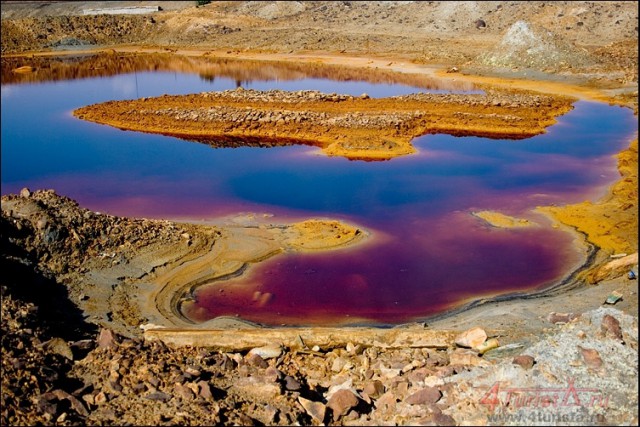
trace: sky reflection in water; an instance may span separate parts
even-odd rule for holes
[[[488,227],[469,213],[476,210],[495,209],[507,214],[531,217],[530,209],[539,205],[597,199],[618,176],[614,154],[626,146],[637,125],[630,110],[582,101],[545,134],[519,142],[431,134],[413,141],[420,153],[384,162],[365,162],[326,157],[313,147],[211,149],[207,146],[167,137],[123,131],[75,119],[70,112],[77,107],[108,100],[231,89],[237,84],[230,78],[201,79],[197,75],[166,72],[139,72],[108,77],[46,83],[2,86],[2,194],[19,192],[21,188],[52,188],[95,211],[148,218],[207,219],[244,212],[272,213],[276,223],[292,218],[329,217],[349,221],[385,237],[356,250],[342,250],[331,253],[279,256],[251,268],[244,277],[206,287],[197,292],[198,306],[188,314],[199,321],[219,315],[236,315],[267,324],[318,324],[348,322],[398,323],[434,314],[476,296],[544,287],[566,274],[568,267],[580,262],[580,255],[572,249],[573,236],[546,226],[523,230],[499,230]],[[273,81],[244,84],[255,89],[317,90],[358,95],[364,92],[376,98],[420,91],[410,86],[305,79],[293,81]],[[255,291],[272,294],[266,305],[254,300]]]

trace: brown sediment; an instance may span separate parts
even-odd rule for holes
[[[561,81],[529,79],[524,78],[470,74],[447,74],[445,70],[438,70],[433,75],[441,79],[450,80],[463,81],[477,85],[488,85],[500,88],[507,88],[513,90],[535,91],[535,92],[553,95],[561,94],[564,96],[574,97],[579,99],[625,105],[624,100],[616,96],[608,95],[605,89],[584,84],[570,83]]]
[[[632,253],[637,252],[638,244],[638,139],[631,141],[629,148],[619,153],[618,158],[618,168],[622,178],[613,185],[606,196],[601,200],[595,203],[588,201],[576,204],[560,206],[539,207],[540,211],[548,213],[561,222],[572,227],[586,235],[588,240],[597,246],[608,255],[620,253]]]
[[[421,93],[380,99],[306,91],[288,92],[275,90],[265,91],[237,90],[176,96],[165,96],[127,101],[114,101],[83,107],[73,111],[76,117],[122,129],[161,134],[208,143],[214,146],[306,144],[320,146],[329,156],[343,156],[350,159],[385,160],[416,152],[410,141],[416,136],[433,133],[444,133],[456,136],[479,136],[504,139],[524,139],[544,132],[545,128],[555,123],[555,118],[571,109],[572,98],[559,96],[547,96],[525,91],[506,91],[495,92],[487,88],[487,94],[477,95],[448,94],[442,95]]]
[[[492,226],[498,228],[516,228],[529,227],[536,224],[526,219],[513,217],[499,212],[493,211],[479,211],[477,212],[472,212],[472,216],[473,215],[483,220]]]

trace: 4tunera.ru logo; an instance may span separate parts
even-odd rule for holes
[[[499,382],[494,383],[478,402],[487,405],[490,411],[489,421],[496,422],[527,422],[579,422],[595,421],[596,415],[591,416],[586,409],[591,408],[607,409],[609,398],[600,389],[587,387],[576,387],[574,380],[569,378],[566,387],[505,387]],[[571,411],[571,409],[583,409],[576,411]]]

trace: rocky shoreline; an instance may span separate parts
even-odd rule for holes
[[[248,265],[287,251],[319,251],[347,247],[366,240],[368,232],[351,225],[324,219],[313,219],[291,224],[265,224],[254,228],[238,227],[220,227],[156,220],[125,218],[98,213],[82,208],[74,201],[49,190],[31,191],[24,188],[20,195],[7,195],[2,197],[3,238],[7,241],[3,256],[23,256],[30,265],[43,268],[67,286],[70,297],[92,321],[129,336],[140,336],[140,325],[148,323],[162,326],[185,327],[195,326],[179,311],[179,298],[194,285],[238,274]],[[222,321],[206,323],[210,326],[226,323]]]

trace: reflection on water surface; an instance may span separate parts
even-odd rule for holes
[[[581,102],[546,134],[518,142],[431,135],[415,141],[419,154],[377,163],[351,162],[342,158],[321,156],[315,147],[237,148],[219,149],[162,136],[127,132],[74,119],[69,112],[80,106],[109,100],[232,89],[240,83],[246,88],[295,90],[310,89],[355,95],[365,92],[375,98],[425,90],[427,81],[411,83],[407,76],[387,74],[367,82],[371,75],[345,68],[330,70],[317,66],[204,59],[163,56],[152,57],[99,57],[95,62],[85,57],[35,64],[36,73],[18,76],[10,71],[23,63],[2,61],[2,194],[17,193],[22,187],[51,188],[93,210],[119,215],[157,218],[206,220],[246,212],[271,213],[275,222],[312,217],[339,218],[373,231],[374,239],[360,249],[318,254],[292,254],[276,257],[251,268],[240,278],[205,286],[195,291],[197,302],[185,313],[197,322],[219,315],[236,315],[267,324],[399,323],[433,314],[479,296],[541,288],[559,280],[584,257],[574,246],[572,235],[553,228],[529,211],[536,206],[597,199],[618,176],[614,154],[626,146],[636,126],[632,113],[619,107]],[[489,209],[530,219],[541,225],[524,229],[508,230],[493,228],[469,213]]]
[[[284,80],[289,82],[308,79],[324,79],[339,82],[364,81],[377,84],[402,85],[418,88],[432,92],[455,92],[476,93],[481,92],[468,82],[444,80],[422,75],[420,76],[397,73],[385,70],[299,62],[242,60],[225,58],[206,57],[192,57],[169,54],[158,54],[138,55],[118,53],[110,54],[66,56],[58,58],[37,57],[29,58],[3,58],[1,69],[3,84],[29,83],[99,77],[108,77],[126,73],[149,72],[171,72],[197,74],[204,80],[213,83],[219,78],[232,80],[236,86],[250,87],[252,83]],[[30,73],[14,72],[19,67],[31,66],[36,70]],[[394,96],[400,93],[391,92]]]

